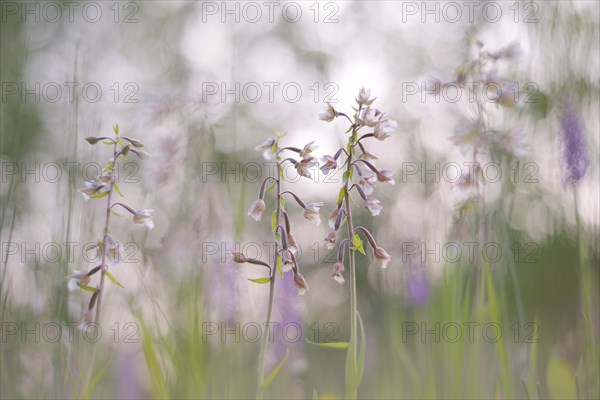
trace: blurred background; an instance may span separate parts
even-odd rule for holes
[[[377,218],[356,206],[354,223],[368,227],[393,257],[388,269],[380,269],[371,255],[357,257],[358,308],[365,326],[366,362],[359,398],[598,398],[599,394],[599,137],[600,5],[594,1],[474,1],[472,7],[449,2],[271,2],[117,1],[113,2],[1,1],[1,119],[1,306],[0,397],[6,398],[252,398],[255,392],[259,346],[254,328],[265,321],[269,287],[247,281],[264,275],[264,267],[233,264],[232,250],[272,262],[269,217],[258,223],[246,216],[262,182],[274,169],[254,148],[278,131],[288,133],[282,144],[300,147],[315,139],[317,156],[331,155],[345,143],[347,126],[342,119],[327,123],[318,119],[326,102],[350,116],[360,87],[370,88],[376,106],[398,122],[398,129],[384,142],[369,142],[367,149],[378,157],[377,167],[395,171],[396,185],[379,185],[376,194],[384,208]],[[324,176],[315,167],[314,178],[285,183],[307,201],[323,201],[320,227],[302,220],[301,210],[288,206],[300,249],[299,261],[311,291],[299,297],[289,273],[277,284],[273,320],[281,324],[267,350],[267,372],[289,351],[289,359],[265,393],[265,398],[344,398],[344,350],[317,347],[308,342],[348,341],[349,290],[330,278],[335,255],[322,243],[341,183],[341,173]],[[131,208],[154,208],[154,230],[132,225],[129,218],[112,218],[111,234],[125,246],[125,259],[110,270],[125,288],[107,283],[100,334],[88,337],[76,328],[90,293],[68,290],[65,277],[75,269],[92,269],[84,245],[102,239],[105,200],[86,201],[76,190],[95,177],[110,155],[109,146],[89,146],[85,136],[111,136],[117,122],[123,135],[139,138],[153,157],[142,161],[130,157],[120,165],[119,186]],[[492,143],[468,135],[477,108],[465,87],[456,101],[456,84],[436,93],[435,82],[464,82],[478,51],[498,55],[481,72],[490,81],[517,92],[517,102],[485,101],[486,133],[503,139]],[[466,172],[477,148],[485,184],[453,179],[454,165]],[[503,253],[497,257],[481,251],[488,242]]]

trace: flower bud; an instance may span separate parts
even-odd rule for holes
[[[338,237],[338,231],[334,229],[329,232],[325,239],[325,247],[328,251],[329,250],[333,249],[334,246],[337,241]]]
[[[154,225],[154,223],[152,219],[153,209],[140,209],[133,214],[133,222],[136,224],[141,225],[145,225],[149,229],[153,229]]]
[[[298,295],[304,295],[309,289],[308,285],[305,279],[302,274],[298,273],[294,275],[294,282],[295,284],[298,288]]]
[[[241,252],[234,252],[232,258],[234,262],[239,263],[246,263],[247,261],[247,257]]]
[[[288,233],[287,236],[287,241],[288,249],[292,254],[296,254],[298,248],[297,243],[293,234],[292,233]]]
[[[100,140],[100,138],[94,137],[86,137],[85,140],[89,143],[93,145],[99,142]]]
[[[69,290],[72,291],[76,289],[80,286],[84,286],[88,285],[90,281],[90,277],[87,272],[78,270],[73,270],[73,273],[66,276],[69,280],[67,285]]]
[[[341,284],[343,284],[345,281],[343,274],[345,268],[342,262],[339,261],[334,264],[333,271],[331,277],[337,282]]]
[[[387,264],[391,261],[391,257],[387,252],[386,250],[380,247],[375,247],[374,252],[374,254],[375,258],[381,261],[381,268],[385,269],[386,267],[387,269]]]
[[[249,207],[248,215],[257,221],[261,220],[262,215],[266,208],[266,205],[263,199],[259,198],[253,202],[250,208]]]

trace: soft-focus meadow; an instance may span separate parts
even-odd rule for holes
[[[287,132],[281,145],[301,148],[314,139],[316,156],[332,155],[348,141],[348,122],[341,116],[328,123],[318,118],[326,102],[352,118],[360,87],[369,88],[377,106],[399,125],[385,142],[372,139],[367,146],[378,168],[394,171],[395,186],[377,182],[375,194],[384,208],[373,218],[354,192],[354,225],[368,228],[393,259],[383,270],[365,243],[366,256],[356,253],[356,306],[360,314],[359,347],[364,350],[364,373],[356,394],[360,398],[600,398],[599,224],[600,220],[599,149],[600,3],[593,1],[475,1],[471,22],[468,7],[444,2],[208,2],[176,1],[20,2],[2,1],[0,22],[1,138],[0,398],[254,398],[259,384],[259,359],[269,298],[269,285],[248,280],[266,277],[264,266],[234,263],[233,252],[274,263],[271,212],[276,206],[272,191],[267,192],[265,214],[259,223],[247,215],[263,180],[277,169],[254,148],[279,132]],[[289,197],[286,204],[298,246],[296,257],[310,290],[300,297],[291,272],[276,276],[272,321],[279,324],[267,340],[264,373],[278,372],[258,394],[268,398],[346,398],[346,347],[352,327],[348,253],[343,285],[331,277],[338,249],[328,250],[324,241],[343,178],[341,169],[326,175],[312,166],[313,180],[291,174],[283,186],[310,202],[323,202],[320,225],[311,224]],[[111,217],[110,234],[123,245],[123,259],[109,270],[123,288],[105,281],[99,327],[77,328],[92,294],[80,288],[69,291],[67,275],[99,265],[86,246],[103,240],[107,198],[86,200],[78,190],[98,175],[112,154],[112,146],[86,143],[85,137],[113,136],[116,123],[121,135],[139,139],[151,157],[140,161],[131,151],[119,162],[117,178],[123,197],[113,197],[134,209],[153,209],[153,230],[135,223],[123,206]],[[469,96],[473,81],[494,84],[487,96]],[[94,291],[100,273],[85,286]],[[497,87],[507,97],[493,97]]]

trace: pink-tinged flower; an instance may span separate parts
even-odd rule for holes
[[[338,237],[338,231],[334,229],[333,230],[329,232],[325,239],[325,247],[327,250],[331,250],[334,246],[337,241]]]
[[[304,158],[308,158],[313,151],[318,148],[318,145],[314,145],[315,141],[313,141],[304,146],[304,148],[299,152],[300,157]]]
[[[282,249],[281,251],[282,271],[285,272],[292,270],[294,263],[292,256],[293,257],[290,251],[285,249]]]
[[[105,192],[106,191],[106,187],[104,184],[91,181],[86,181],[85,184],[86,187],[78,190],[84,197],[86,201],[93,197],[97,196],[103,193],[103,188]]]
[[[339,261],[334,264],[333,271],[331,275],[331,276],[334,280],[340,284],[343,284],[345,281],[343,274],[345,268],[342,262]]]
[[[152,219],[153,209],[140,209],[133,214],[133,222],[136,224],[140,225],[144,225],[149,229],[153,229],[154,225],[154,223]]]
[[[266,205],[263,199],[259,198],[252,203],[252,204],[249,209],[248,214],[248,215],[257,221],[261,220],[262,215],[266,208]]]
[[[309,289],[308,285],[305,279],[302,274],[298,273],[294,275],[294,282],[295,284],[298,288],[298,295],[304,295]]]
[[[321,221],[319,213],[320,207],[325,203],[319,202],[315,202],[313,203],[309,203],[304,209],[303,215],[305,219],[309,220],[311,222],[316,225],[320,225]]]
[[[324,121],[329,122],[333,121],[338,115],[337,111],[329,104],[327,104],[327,108],[325,108],[323,112],[319,114],[319,118]]]
[[[112,181],[116,181],[116,177],[113,170],[110,170],[105,172],[97,178],[97,180],[105,184],[108,184],[112,182]]]
[[[364,86],[359,91],[357,98],[355,99],[359,104],[368,106],[372,104],[375,100],[375,98],[369,100],[370,96],[370,89],[365,90]]]
[[[73,270],[73,273],[66,276],[67,279],[69,279],[67,286],[68,286],[69,291],[73,291],[81,286],[87,286],[90,281],[90,276],[88,276],[87,272],[79,270]]]
[[[337,162],[334,157],[328,155],[324,155],[326,156],[321,157],[321,161],[324,163],[321,167],[320,170],[324,173],[322,174],[327,175],[330,171],[338,169],[337,168]]]
[[[389,170],[380,170],[377,175],[377,180],[380,182],[385,183],[385,182],[389,183],[393,186],[395,184],[395,180],[391,177],[394,175],[394,172]]]
[[[262,151],[263,151],[263,156],[266,160],[270,160],[277,151],[277,139],[274,137],[272,137],[268,139],[263,143],[255,148],[255,150]]]
[[[295,167],[299,175],[312,179],[312,175],[309,168],[313,166],[318,164],[317,160],[315,157],[309,156],[308,157],[296,163]]]
[[[380,201],[374,198],[368,198],[364,200],[364,206],[369,209],[370,213],[371,212],[372,216],[376,216],[380,214],[381,209],[384,208],[380,205]]]
[[[292,233],[288,233],[287,235],[287,239],[288,249],[291,253],[295,255],[297,252],[298,248],[296,240],[293,234]]]
[[[375,247],[374,252],[374,257],[380,261],[381,261],[381,268],[385,269],[386,267],[387,269],[387,264],[391,261],[391,257],[387,252],[386,250],[380,247]]]
[[[386,119],[377,124],[374,130],[373,134],[375,138],[382,141],[391,135],[397,127],[397,122],[390,119]]]
[[[371,153],[364,151],[358,158],[359,160],[370,161],[374,160],[378,160],[378,157],[377,157]]]
[[[374,127],[380,123],[380,119],[383,114],[378,110],[370,107],[363,108],[357,118],[357,122],[363,125],[370,127]]]
[[[335,208],[330,215],[328,222],[329,226],[331,229],[335,229],[335,225],[337,218],[338,215],[340,211],[340,208]]]
[[[141,150],[131,149],[131,152],[135,153],[139,159],[146,159],[151,157],[151,155],[145,151],[143,150]]]
[[[374,192],[375,185],[375,182],[377,182],[377,178],[375,174],[370,173],[366,173],[361,176],[360,176],[358,184],[367,196]]]

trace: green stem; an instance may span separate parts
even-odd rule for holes
[[[269,298],[267,314],[265,325],[265,329],[268,330],[270,326],[272,314],[274,296],[275,282],[277,274],[277,265],[279,246],[279,242],[276,240],[275,245],[273,266],[271,269],[271,273],[269,287]],[[259,359],[258,384],[256,396],[257,399],[262,399],[264,394],[264,390],[262,386],[264,382],[265,374],[265,359],[269,334],[263,334]],[[276,179],[277,194],[276,219],[275,230],[279,226],[281,210],[281,195],[280,179]],[[278,166],[278,174],[279,172],[279,164]]]
[[[101,273],[96,309],[95,323],[99,325],[101,312],[103,293],[105,278],[105,271],[106,251],[108,243],[108,237],[111,209],[111,202],[114,184],[114,167],[117,161],[117,140],[115,140],[113,151],[113,163],[111,169],[112,173],[111,180],[107,197],[107,202],[105,224],[103,235],[101,264]]]
[[[351,329],[349,347],[349,354],[347,360],[346,370],[351,372],[352,381],[348,381],[348,373],[346,376],[346,398],[351,399],[355,399],[357,395],[357,387],[355,380],[357,369],[357,302],[356,283],[355,260],[355,253],[351,248],[349,252],[350,280],[350,303],[351,313],[350,317],[351,325]],[[349,191],[348,186],[350,182],[350,171],[352,167],[352,156],[353,150],[350,146],[347,163],[347,172],[348,178],[345,184],[345,194],[344,198],[347,215],[348,236],[351,241],[354,234],[354,229],[351,208]]]

